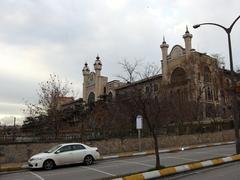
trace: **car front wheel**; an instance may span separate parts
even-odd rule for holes
[[[93,164],[94,160],[94,159],[91,155],[87,155],[84,159],[84,163],[85,165],[89,165]]]
[[[50,160],[46,160],[43,164],[43,168],[46,170],[50,170],[53,169],[55,164],[54,165],[54,161],[49,159]]]

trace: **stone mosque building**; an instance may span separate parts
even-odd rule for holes
[[[223,68],[225,67],[220,67],[218,60],[204,53],[198,52],[192,48],[192,35],[186,27],[186,33],[182,36],[185,43],[185,47],[178,45],[173,46],[173,47],[169,53],[169,46],[164,38],[160,47],[162,55],[161,65],[162,69],[162,73],[142,80],[131,83],[123,83],[117,80],[108,82],[108,78],[101,75],[102,63],[99,56],[97,56],[94,65],[94,72],[90,72],[87,62],[82,70],[84,79],[83,86],[83,101],[89,103],[97,101],[101,95],[107,95],[113,98],[119,95],[123,95],[130,89],[135,86],[141,87],[143,91],[148,91],[150,86],[154,87],[154,91],[158,92],[163,85],[168,87],[170,92],[182,96],[186,96],[191,99],[196,100],[201,96],[201,100],[203,103],[203,117],[208,117],[208,110],[214,107],[219,109],[219,113],[224,116],[227,116],[229,109],[230,98],[229,93],[229,88],[231,84],[230,75],[230,71]]]

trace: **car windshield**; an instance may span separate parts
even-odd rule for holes
[[[51,153],[58,149],[58,148],[62,146],[63,145],[57,145],[55,146],[54,146],[48,150],[43,152],[47,153]]]

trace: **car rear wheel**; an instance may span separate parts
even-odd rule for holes
[[[43,168],[46,170],[50,170],[54,168],[55,164],[53,160],[47,159],[49,160],[46,160],[43,164]]]
[[[84,159],[84,163],[85,165],[89,165],[93,164],[94,160],[94,159],[91,155],[87,155]]]

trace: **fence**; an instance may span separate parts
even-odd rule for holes
[[[112,138],[126,139],[127,138],[137,138],[137,129],[120,129],[122,128],[114,129],[109,128],[107,129],[87,129],[83,130],[79,128],[79,130],[75,129],[74,131],[68,130],[67,132],[61,131],[56,134],[53,132],[49,133],[43,132],[37,132],[32,129],[26,133],[21,131],[21,130],[16,133],[3,133],[5,132],[0,133],[0,144],[23,143],[29,143],[62,142],[71,142],[75,141],[78,142],[82,142],[96,140],[106,140]],[[157,135],[179,135],[200,133],[213,132],[231,129],[233,128],[233,123],[234,122],[230,121],[220,122],[206,122],[199,125],[198,123],[191,123],[185,124],[181,126],[177,126],[174,124],[170,124],[164,127],[154,129]],[[141,132],[141,137],[150,137],[151,133],[146,126]]]

